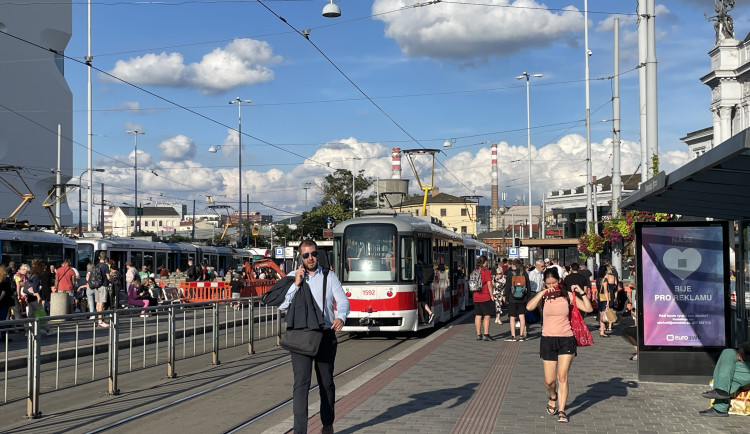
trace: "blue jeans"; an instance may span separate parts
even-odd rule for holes
[[[89,309],[90,312],[94,312],[96,311],[95,306],[95,297],[96,289],[92,289],[86,288],[86,293]]]

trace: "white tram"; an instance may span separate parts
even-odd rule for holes
[[[72,239],[59,235],[47,232],[26,230],[0,230],[0,262],[7,265],[12,261],[16,263],[17,267],[24,263],[29,263],[33,259],[39,259],[48,264],[59,266],[64,258],[69,258],[74,265],[76,261],[76,244]]]
[[[342,222],[334,228],[333,262],[334,270],[339,277],[349,299],[351,311],[344,326],[344,331],[388,331],[393,332],[414,331],[447,321],[456,316],[466,305],[469,294],[465,274],[457,271],[460,265],[465,270],[473,269],[476,254],[481,253],[495,255],[491,247],[477,240],[462,236],[441,226],[438,220],[380,209],[363,211],[363,216]],[[431,287],[430,305],[435,317],[433,323],[420,325],[418,311],[417,265],[438,265]]]

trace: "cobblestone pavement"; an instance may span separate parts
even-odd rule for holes
[[[374,392],[366,392],[373,387],[365,382],[358,389],[348,385],[341,388],[337,409],[341,408],[335,425],[336,433],[468,433],[487,432],[498,433],[521,432],[661,433],[680,432],[721,433],[750,433],[750,420],[737,415],[726,418],[707,418],[698,415],[698,411],[707,408],[709,402],[699,396],[709,386],[637,382],[637,363],[628,359],[634,350],[622,336],[622,330],[633,322],[629,319],[620,319],[611,338],[599,338],[594,317],[586,317],[595,339],[595,346],[579,349],[570,372],[570,392],[567,408],[571,423],[563,424],[545,413],[546,391],[542,383],[542,367],[538,354],[541,326],[532,325],[527,342],[503,342],[509,334],[507,318],[503,316],[503,325],[492,324],[491,332],[497,340],[493,342],[477,341],[470,313],[450,329],[437,332],[428,339],[441,340],[439,346],[425,345],[409,358],[411,366],[402,366],[396,375],[386,375],[388,369],[396,369],[406,358],[383,364],[382,374],[368,381],[377,383],[379,377],[389,383],[377,385]],[[346,407],[347,398],[368,393],[355,408]]]

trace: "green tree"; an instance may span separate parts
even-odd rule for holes
[[[352,206],[352,171],[345,169],[337,169],[334,173],[326,176],[322,186],[323,196],[320,205],[338,205],[341,209],[351,212]],[[356,208],[361,209],[374,208],[376,203],[374,194],[365,195],[371,186],[373,181],[371,177],[365,177],[361,169],[355,178]],[[306,228],[304,232],[308,232]]]
[[[327,228],[327,221],[330,216],[333,220],[333,224],[335,224],[351,218],[351,207],[347,210],[343,209],[339,204],[323,204],[313,208],[310,212],[304,213],[299,225],[301,228],[304,224],[304,235],[314,239],[322,239],[323,235],[323,230]]]

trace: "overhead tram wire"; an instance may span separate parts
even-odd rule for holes
[[[0,32],[0,33],[41,49],[54,53],[64,58],[93,69],[111,78],[128,85],[145,93],[184,110],[208,121],[233,131],[238,131],[233,127],[187,107],[140,86],[123,79],[94,66],[83,61],[64,54],[52,48],[44,47],[36,43],[7,32]],[[309,161],[321,166],[327,167],[328,165],[284,148],[254,136],[243,132],[243,135],[262,143],[292,155],[299,157],[305,161]]]
[[[555,8],[524,6],[519,6],[510,4],[506,5],[483,3],[462,1],[450,0],[437,0],[441,3],[473,6],[496,7],[501,8],[516,9],[539,10],[561,12],[576,12],[581,13],[578,10]],[[589,11],[587,13],[592,14],[618,15],[627,16],[637,16],[636,13],[604,11]]]
[[[309,34],[306,35],[297,29],[285,19],[279,15],[260,0],[257,0],[262,6],[301,36],[305,38],[339,73],[356,89],[375,107],[399,129],[415,143],[426,150],[424,145],[419,141],[382,108],[341,69],[309,38]],[[453,173],[449,172],[457,182],[465,187],[469,191],[474,192]],[[447,168],[439,159],[435,158],[435,161],[447,170]]]

